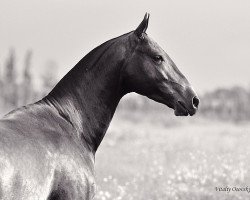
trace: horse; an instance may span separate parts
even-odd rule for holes
[[[37,102],[17,109],[4,116],[0,121],[0,199],[11,200],[92,200],[96,191],[94,166],[95,154],[105,134],[119,102],[124,95],[133,92],[143,95],[157,102],[164,104],[173,109],[176,116],[193,116],[198,109],[199,99],[184,75],[180,72],[174,63],[159,45],[147,35],[146,31],[148,26],[149,14],[146,13],[143,20],[135,30],[108,41],[95,48],[77,63],[59,82],[47,96]]]

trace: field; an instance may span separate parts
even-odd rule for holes
[[[176,117],[166,108],[162,108],[162,112],[152,111],[130,111],[120,110],[116,113],[109,129],[103,141],[98,150],[96,157],[97,194],[95,199],[98,200],[169,200],[181,199],[190,200],[223,200],[250,199],[250,176],[250,150],[250,125],[246,123],[218,122],[218,120],[211,120],[205,119],[197,115],[193,117]],[[217,191],[219,187],[224,188],[228,186],[231,190],[229,192],[223,191]]]
[[[116,113],[106,135],[97,152],[96,157],[96,168],[97,190],[95,200],[246,200],[250,199],[250,123],[246,122],[240,122],[236,123],[232,122],[205,118],[198,114],[192,117],[175,117],[173,111],[164,106],[159,106],[154,110],[151,108],[147,110],[119,108]],[[220,187],[222,190],[230,188],[230,191],[219,191]],[[1,113],[5,113],[3,108]]]

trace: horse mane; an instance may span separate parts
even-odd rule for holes
[[[81,74],[84,74],[91,69],[98,65],[97,64],[105,53],[116,43],[122,39],[128,36],[133,31],[129,32],[109,40],[96,47],[88,53],[71,69],[56,85],[50,92],[47,96],[56,95],[57,91],[64,86],[65,86],[71,82],[72,76],[79,77],[79,72],[80,70]]]
[[[114,44],[120,40],[128,36],[132,31],[127,33],[126,33],[117,37],[111,39],[107,41],[96,47],[84,56],[75,66],[79,66],[79,65],[83,67],[83,66],[88,68],[84,70],[88,70],[88,69],[93,67],[100,59],[105,52]],[[92,63],[89,62],[93,60],[94,60],[96,60]],[[94,59],[93,58],[94,56]]]

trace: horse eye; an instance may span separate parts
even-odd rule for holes
[[[157,55],[153,57],[153,59],[157,64],[161,64],[163,60],[162,56],[158,55]]]

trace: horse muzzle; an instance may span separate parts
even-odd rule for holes
[[[184,101],[179,100],[176,102],[174,114],[177,116],[188,116],[188,115],[192,116],[197,112],[200,100],[199,99],[196,95],[193,95],[193,97],[189,98]]]

